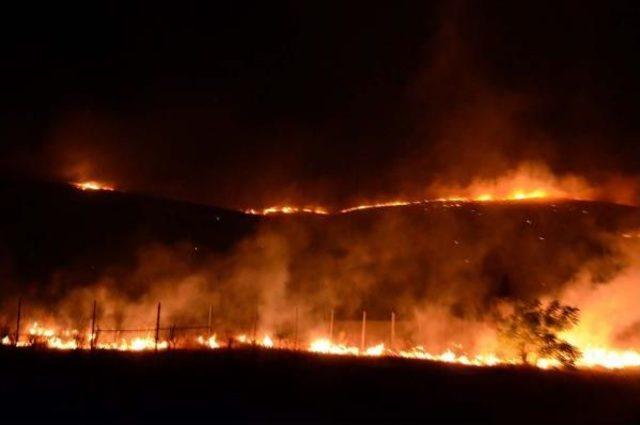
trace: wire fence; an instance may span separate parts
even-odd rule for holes
[[[130,335],[132,340],[137,337],[146,341],[145,349],[174,348],[204,348],[208,339],[215,335],[213,325],[213,307],[209,306],[207,324],[162,325],[162,302],[157,304],[154,327],[99,327],[98,304],[94,300],[90,322],[90,329],[88,333],[76,332],[73,336],[75,340],[75,348],[88,348],[92,350],[100,348],[118,348],[118,343],[123,340],[122,335]],[[336,337],[344,339],[344,335],[348,334],[352,343],[358,343],[360,350],[367,348],[368,326],[367,314],[364,310],[360,321],[343,321],[338,325],[333,309],[326,324],[326,338],[332,342]],[[22,346],[27,345],[35,345],[49,337],[59,335],[48,334],[49,330],[29,329],[25,332],[23,312],[23,301],[20,297],[17,307],[15,328],[12,332],[6,326],[1,337],[4,345]],[[370,326],[379,340],[381,334],[386,334],[384,339],[390,348],[394,347],[398,336],[396,314],[391,312],[389,321],[374,321]],[[300,341],[299,314],[296,308],[294,327],[288,338],[279,338],[278,347],[298,349]],[[256,344],[258,335],[258,314],[256,313],[250,330],[243,334],[243,338],[237,341],[241,343]],[[226,345],[231,348],[236,338],[229,336],[226,340]],[[200,338],[199,344],[195,341]]]

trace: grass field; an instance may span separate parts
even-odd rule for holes
[[[409,422],[432,423],[635,423],[640,422],[640,372],[566,371],[547,371],[518,368],[475,368],[387,358],[370,359],[322,356],[273,350],[252,350],[146,353],[88,352],[58,352],[4,349],[0,353],[0,395],[2,416],[10,423],[181,423],[185,422],[212,423],[280,422],[301,423],[394,423]]]

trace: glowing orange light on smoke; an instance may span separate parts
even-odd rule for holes
[[[327,215],[332,214],[345,214],[358,211],[408,206],[415,205],[425,205],[431,203],[450,203],[484,202],[499,201],[503,202],[514,201],[537,200],[550,197],[545,189],[523,190],[518,189],[502,196],[498,196],[488,193],[483,193],[479,195],[471,197],[457,196],[451,196],[434,199],[416,200],[398,200],[370,203],[357,205],[345,208],[332,212],[328,208],[322,207],[317,207],[275,206],[260,210],[258,209],[250,209],[244,210],[245,213],[253,215],[303,214]]]
[[[398,351],[389,350],[381,343],[361,349],[357,347],[333,342],[328,337],[311,340],[304,351],[326,355],[340,355],[374,357],[389,356],[481,367],[509,364],[519,364],[519,360],[514,358],[502,358],[492,352],[470,355],[449,349],[439,353],[428,352],[423,346],[416,346]],[[81,334],[78,330],[44,326],[39,322],[33,322],[26,329],[26,335],[22,336],[18,347],[28,347],[36,345],[51,349],[62,350],[90,349],[90,334],[86,339],[80,338]],[[640,368],[640,351],[630,350],[618,350],[601,347],[580,347],[583,355],[575,361],[578,368],[595,368],[618,369],[633,367]],[[170,344],[164,340],[156,341],[154,337],[147,335],[120,339],[114,342],[98,342],[94,348],[102,350],[129,351],[167,350]],[[236,335],[235,340],[241,343],[251,343],[264,348],[272,348],[276,345],[268,333],[254,342],[245,334]],[[215,334],[208,337],[198,336],[195,340],[200,346],[211,349],[217,349],[221,347]],[[562,366],[556,359],[540,358],[535,361],[536,366],[543,369]],[[15,343],[10,336],[4,336],[0,341],[0,345],[11,345]],[[285,343],[285,347],[294,345]],[[173,345],[178,349],[184,347]]]
[[[89,190],[92,191],[114,191],[115,189],[113,186],[99,182],[95,181],[83,181],[74,183],[72,185],[79,189],[85,191]]]
[[[259,215],[284,214],[343,214],[364,210],[426,204],[437,202],[451,202],[455,203],[472,202],[500,202],[559,199],[581,200],[594,199],[596,191],[581,177],[570,175],[556,176],[544,165],[532,163],[525,163],[495,178],[478,178],[465,185],[457,184],[453,182],[441,181],[431,184],[424,191],[432,195],[424,199],[399,198],[370,202],[366,202],[332,211],[328,208],[320,206],[314,207],[300,207],[292,205],[275,206],[264,209],[251,209],[244,212]]]
[[[305,207],[301,207],[285,205],[286,206],[274,206],[263,209],[250,209],[244,210],[245,213],[255,215],[267,215],[290,214],[307,214],[326,215],[330,212],[325,208],[317,206]]]

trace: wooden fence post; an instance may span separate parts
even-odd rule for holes
[[[329,339],[332,343],[333,342],[334,324],[334,309],[331,309],[330,316],[329,335]]]
[[[158,347],[159,338],[160,324],[161,304],[160,302],[159,302],[158,301],[157,310],[156,326],[155,333],[155,350],[157,353]]]
[[[294,343],[294,349],[297,350],[298,348],[298,336],[299,316],[299,311],[297,306],[295,309],[295,324]]]
[[[252,333],[252,344],[255,345],[256,345],[256,340],[257,334],[256,336],[257,330],[258,312],[257,307],[254,316],[253,326]]]
[[[361,352],[364,352],[365,348],[366,340],[366,312],[367,311],[363,310],[362,320],[361,339],[361,345],[360,343]]]
[[[393,350],[395,346],[395,313],[393,310],[391,313],[391,324],[390,343],[390,349]]]

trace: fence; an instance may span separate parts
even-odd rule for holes
[[[141,334],[152,335],[153,349],[157,351],[161,344],[166,344],[166,348],[176,348],[179,334],[184,336],[191,332],[201,332],[197,335],[209,338],[213,335],[213,307],[209,304],[207,324],[178,325],[162,326],[162,303],[158,302],[155,312],[155,326],[151,327],[133,328],[110,327],[100,328],[98,318],[98,306],[95,299],[92,304],[88,348],[93,350],[100,347],[98,343],[101,337],[112,334],[112,340],[116,341],[124,334]],[[396,346],[399,333],[408,334],[406,324],[398,324],[395,312],[391,312],[388,320],[367,321],[367,312],[363,310],[361,320],[335,320],[335,311],[331,309],[326,326],[326,337],[329,341],[340,340],[347,340],[354,341],[357,334],[358,346],[360,350],[365,350],[371,340],[378,342],[382,340],[388,348],[393,350]],[[15,332],[7,331],[5,337],[11,336],[13,346],[17,346],[24,342],[24,338],[33,338],[33,333],[23,332],[21,326],[24,321],[23,312],[23,300],[21,296],[18,300],[15,327]],[[279,346],[286,348],[298,349],[300,336],[299,321],[299,311],[296,307],[293,331],[293,337]],[[250,337],[246,335],[246,343],[257,344],[258,328],[258,313],[257,310],[253,320]],[[76,345],[86,347],[86,343]],[[230,338],[228,345],[233,345]],[[162,334],[166,334],[166,338],[162,338]],[[398,327],[403,327],[400,333]]]

